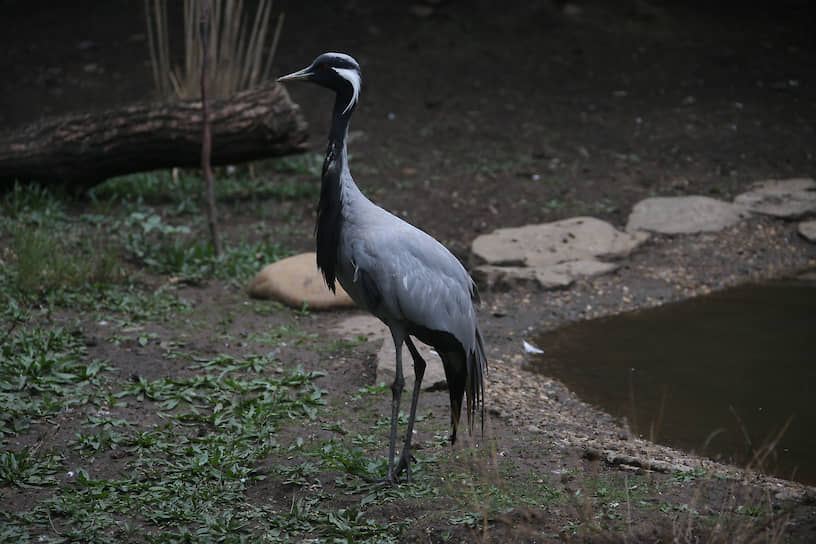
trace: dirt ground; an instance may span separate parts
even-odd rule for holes
[[[348,2],[343,5],[280,1],[274,5],[287,15],[275,65],[277,74],[300,69],[325,50],[354,54],[362,66],[365,84],[351,128],[352,172],[370,198],[448,244],[464,262],[470,263],[469,244],[478,234],[501,228],[590,214],[622,227],[633,204],[647,196],[701,194],[729,200],[755,180],[816,175],[816,103],[814,10],[803,0],[750,8],[740,2],[616,2],[575,2],[562,10],[548,2],[442,2],[412,6],[406,3]],[[620,474],[629,469],[605,461],[604,450],[691,467],[715,467],[715,463],[647,443],[629,434],[620,422],[582,403],[556,381],[526,372],[521,339],[574,321],[667,302],[751,280],[794,274],[816,265],[816,247],[797,236],[795,224],[757,216],[719,234],[654,237],[615,272],[554,293],[522,289],[485,293],[480,316],[491,363],[487,397],[489,412],[488,431],[501,450],[532,470],[554,473],[577,464],[601,473]],[[1,124],[9,128],[49,115],[146,99],[152,90],[141,2],[40,3],[4,0]],[[816,538],[816,511],[811,491],[802,502],[785,500],[804,488],[750,473],[739,493],[767,493],[793,513],[785,532],[802,542]],[[372,383],[371,350],[364,348],[328,365],[315,357],[300,362],[330,373],[326,386],[335,397]],[[332,98],[322,89],[292,85],[288,90],[308,119],[315,153],[322,151]],[[496,542],[526,539],[523,527],[546,528],[555,535],[569,513],[555,507],[549,512],[518,513],[497,523],[490,535]],[[295,249],[310,250],[314,203],[302,206],[284,244]],[[632,540],[660,540],[673,532],[650,517],[628,534]],[[424,394],[421,407],[446,418],[445,393]],[[308,321],[309,330],[325,331],[344,315],[325,312]],[[698,500],[715,512],[733,489],[708,492]],[[182,293],[202,302],[219,296],[217,285]],[[434,527],[416,527],[415,538],[434,541]],[[240,212],[224,218],[227,230],[241,228]],[[293,218],[268,217],[270,226]],[[555,455],[540,455],[539,448],[551,448]]]

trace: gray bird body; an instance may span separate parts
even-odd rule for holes
[[[467,414],[470,429],[473,415],[479,405],[484,418],[483,390],[487,363],[474,305],[479,299],[475,284],[459,261],[441,244],[429,235],[374,204],[360,192],[349,171],[346,144],[349,119],[356,105],[361,83],[359,67],[354,59],[344,54],[328,53],[317,58],[309,67],[279,79],[279,81],[305,79],[334,90],[337,94],[323,173],[316,231],[318,265],[332,290],[336,279],[357,304],[383,321],[390,329],[396,349],[396,377],[392,389],[392,420],[387,481],[391,482],[405,468],[410,481],[410,443],[418,396],[425,364],[412,342],[411,336],[435,348],[442,360],[450,392],[452,432],[451,441],[455,441],[463,395],[467,395]],[[399,400],[404,383],[401,354],[403,342],[407,345],[413,358],[416,378],[407,433],[399,464],[394,471],[393,462]]]
[[[338,250],[338,281],[360,307],[366,309],[391,327],[399,326],[408,329],[411,324],[420,324],[429,329],[449,332],[461,342],[466,351],[472,350],[476,342],[474,325],[476,318],[472,297],[474,292],[472,280],[462,265],[444,246],[421,230],[387,212],[364,197],[351,179],[342,180],[343,216],[344,229]],[[382,295],[374,301],[368,299],[360,275],[367,273]]]

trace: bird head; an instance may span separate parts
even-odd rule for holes
[[[311,82],[335,91],[340,96],[347,97],[347,102],[342,113],[347,113],[356,105],[359,95],[362,80],[360,67],[356,60],[350,56],[342,53],[330,53],[319,55],[308,67],[281,77],[276,80],[280,82],[301,80]]]

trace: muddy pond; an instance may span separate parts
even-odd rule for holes
[[[742,285],[708,295],[657,307],[573,324],[538,336],[535,344],[545,352],[531,360],[533,370],[558,378],[585,400],[618,417],[625,418],[633,432],[642,437],[688,451],[815,485],[816,479],[816,412],[813,395],[816,388],[816,281],[794,279]]]

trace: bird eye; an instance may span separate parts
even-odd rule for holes
[[[319,67],[320,70],[325,70],[329,67],[325,64],[321,64]]]

